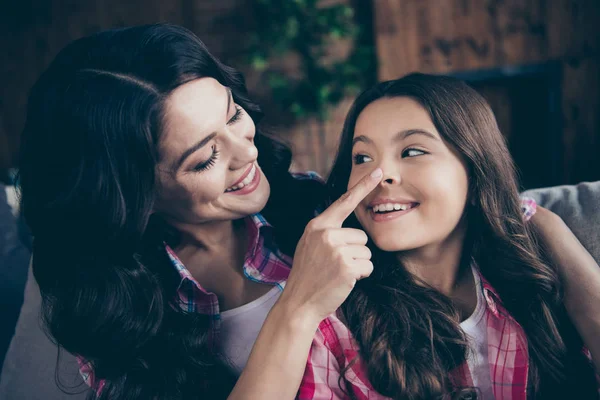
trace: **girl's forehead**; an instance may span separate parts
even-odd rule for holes
[[[441,138],[429,114],[423,106],[415,100],[409,97],[384,97],[373,102],[367,105],[359,115],[355,126],[354,135],[354,139],[360,136],[377,139],[385,139],[389,140],[396,139],[399,133],[414,130],[423,130],[430,133],[435,137]]]

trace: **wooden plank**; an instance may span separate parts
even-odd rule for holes
[[[211,21],[220,21],[217,17],[243,11],[243,0],[222,0],[218,2],[209,2],[198,0],[180,0],[170,1],[154,0],[126,2],[115,0],[102,1],[94,0],[81,2],[62,2],[56,1],[36,2],[34,9],[28,1],[17,2],[0,16],[0,49],[4,56],[0,68],[0,87],[2,91],[0,106],[0,145],[9,149],[0,151],[0,165],[14,164],[18,140],[24,122],[27,97],[31,86],[59,51],[70,42],[83,36],[102,30],[117,27],[162,22],[169,22],[185,26],[194,31],[220,57],[225,47],[232,53],[236,52],[235,43],[241,43],[239,31],[233,24],[221,28]]]
[[[600,64],[600,1],[592,0],[374,0],[375,32],[379,66],[378,77],[383,80],[395,78],[413,71],[436,73],[446,73],[512,66],[518,66],[559,61],[564,67],[562,86],[562,113],[564,119],[562,173],[559,183],[573,183],[584,180],[596,180],[600,178],[600,124],[599,88]],[[510,135],[512,125],[518,124],[524,113],[519,110],[519,119],[510,107],[501,104],[507,100],[500,88],[490,88],[486,94],[505,133]],[[524,168],[529,168],[535,181],[543,182],[547,177],[530,163],[522,160]],[[513,144],[523,140],[530,148],[530,139],[514,137]],[[516,157],[525,156],[524,150],[518,147]],[[520,124],[530,126],[527,120]],[[530,137],[540,137],[537,132]]]
[[[564,151],[563,178],[565,182],[572,183],[596,180],[600,178],[600,110],[600,57],[573,59],[564,63],[563,81],[567,83],[563,87],[563,111],[564,119],[563,124],[564,134],[563,139]]]
[[[530,64],[567,56],[589,56],[600,52],[600,38],[597,25],[600,18],[600,3],[596,0],[492,0],[483,2],[478,0],[374,0],[375,12],[376,42],[379,59],[379,76],[381,80],[391,79],[413,71],[444,73],[519,64]]]

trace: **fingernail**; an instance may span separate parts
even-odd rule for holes
[[[381,177],[383,173],[381,168],[377,168],[371,173],[371,177],[374,178],[379,178]]]

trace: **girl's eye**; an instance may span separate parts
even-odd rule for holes
[[[219,155],[219,151],[215,144],[212,147],[212,153],[208,160],[205,161],[200,163],[194,167],[194,171],[199,172],[207,170],[211,168],[215,163]]]
[[[357,154],[353,156],[353,160],[355,165],[363,164],[364,163],[373,161],[372,158],[366,155],[361,154]]]
[[[236,111],[235,113],[232,117],[227,123],[227,125],[231,125],[236,123],[236,122],[240,120],[241,116],[243,111],[242,108],[236,105],[235,106]]]
[[[427,154],[426,152],[418,149],[413,148],[409,148],[405,150],[404,150],[402,154],[402,157],[413,157],[422,155]]]

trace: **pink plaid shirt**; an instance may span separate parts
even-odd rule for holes
[[[345,394],[351,391],[358,400],[378,400],[387,398],[376,392],[368,380],[367,370],[359,354],[359,347],[349,330],[336,314],[332,314],[320,324],[312,344],[306,368],[297,398],[299,400],[329,400],[350,398]],[[528,368],[528,343],[523,329],[503,307],[493,287],[480,274],[486,305],[485,317],[487,324],[488,355],[491,380],[495,398],[499,400],[526,400]],[[452,372],[451,377],[457,387],[473,387],[473,381],[466,361]],[[522,211],[526,221],[536,213],[536,202],[529,198],[522,198]],[[356,359],[345,374],[346,382],[341,377],[341,372]]]
[[[247,250],[243,267],[244,274],[249,280],[274,285],[281,285],[288,277],[291,265],[291,258],[279,251],[273,240],[273,229],[260,214],[255,214],[245,218],[249,236],[249,246]],[[212,339],[218,336],[220,325],[220,315],[218,299],[215,294],[207,291],[195,280],[175,253],[169,246],[165,245],[165,249],[174,267],[179,272],[181,279],[177,292],[182,308],[189,312],[196,312],[213,316],[212,333]],[[80,373],[89,386],[94,387],[94,379],[91,365],[79,356]],[[98,384],[98,392],[102,389],[103,383],[101,380]]]
[[[298,400],[329,399],[347,399],[348,397],[344,392],[352,391],[359,400],[379,400],[388,399],[375,391],[369,382],[365,366],[360,358],[358,345],[349,330],[336,315],[332,315],[320,323],[309,354],[309,358],[298,396]],[[486,302],[486,314],[488,345],[488,355],[491,378],[495,398],[499,400],[526,400],[528,365],[528,344],[523,330],[501,305],[498,295],[487,281],[482,277],[482,288]],[[451,375],[457,387],[473,387],[473,381],[466,362],[453,371]],[[358,359],[348,370],[345,375],[347,383],[340,379],[341,372],[353,359]]]
[[[273,228],[262,215],[258,213],[245,218],[249,240],[249,244],[245,257],[243,269],[246,278],[253,281],[267,284],[276,285],[283,289],[281,284],[287,280],[292,263],[291,258],[279,250],[274,241],[273,234]],[[213,316],[211,336],[213,340],[218,337],[220,326],[220,311],[217,295],[207,291],[194,279],[189,271],[169,246],[165,244],[165,249],[173,266],[179,273],[181,278],[176,295],[182,308],[188,312],[196,312]],[[83,357],[77,357],[80,373],[87,385],[94,387],[94,378],[92,366]],[[300,180],[315,180],[324,184],[323,179],[315,172],[310,171],[303,173],[293,173],[294,178]],[[103,383],[101,380],[98,384],[98,392],[102,389]],[[316,209],[315,216],[322,210]]]
[[[334,333],[339,333],[339,338],[348,338],[347,340],[339,339],[344,348],[357,348],[350,336],[349,330],[333,315],[321,323],[314,340],[299,396],[302,399],[340,398],[337,391],[337,377],[340,371],[339,364],[330,364],[328,360],[330,353],[322,338],[325,333],[332,338],[326,343],[334,343]],[[246,218],[246,224],[249,235],[249,246],[247,251],[243,268],[245,276],[250,280],[275,285],[280,285],[287,280],[292,262],[291,258],[281,252],[274,243],[273,229],[265,219],[259,213]],[[177,292],[182,307],[189,312],[196,312],[213,316],[213,338],[218,336],[220,325],[220,314],[217,296],[213,293],[207,291],[194,279],[170,246],[164,245],[173,267],[179,272],[181,279]],[[94,387],[94,379],[92,366],[79,356],[80,373],[89,386]],[[535,212],[536,202],[532,199],[522,199],[522,209],[524,214],[528,220]],[[311,179],[320,180],[319,176],[312,173],[294,175],[298,179]],[[363,398],[382,398],[371,389],[371,395],[380,397],[361,397]],[[335,381],[322,378],[335,375],[338,370]],[[331,390],[332,395],[322,395],[324,389]],[[365,374],[362,381],[365,385],[369,385]],[[98,383],[98,392],[102,389],[103,381]],[[337,331],[327,328],[328,325],[336,327]],[[351,360],[352,356],[345,359]]]

